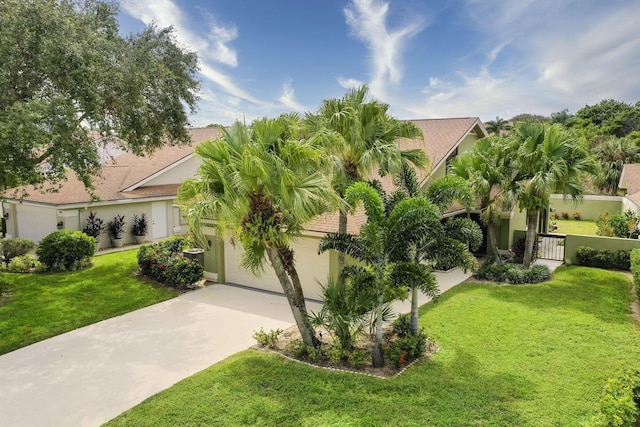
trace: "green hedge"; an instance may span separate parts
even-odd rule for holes
[[[611,426],[628,427],[636,426],[640,412],[638,406],[638,402],[640,398],[640,369],[634,369],[632,370],[626,370],[616,377],[608,380],[603,392],[598,411],[591,422],[587,425],[590,427],[607,427]]]
[[[623,270],[630,271],[631,267],[630,258],[630,252],[622,250],[616,251],[600,250],[585,246],[577,247],[575,258],[575,264],[583,266],[595,267],[604,269],[615,270]]]
[[[201,279],[203,275],[203,267],[196,261],[182,257],[182,250],[186,249],[193,246],[193,240],[189,237],[175,236],[154,244],[141,246],[138,253],[138,265],[142,274],[148,276],[161,283],[177,288],[186,288]]]
[[[36,254],[40,262],[45,265],[48,270],[53,271],[68,271],[86,267],[89,265],[89,261],[95,250],[95,239],[79,231],[62,230],[53,232],[41,240],[36,250]]]
[[[513,284],[519,284],[528,283],[530,284],[543,282],[551,279],[552,275],[549,269],[546,265],[534,265],[529,269],[525,269],[520,265],[509,263],[499,264],[494,258],[488,260],[479,268],[474,277],[481,280],[486,280],[496,282],[507,282]]]

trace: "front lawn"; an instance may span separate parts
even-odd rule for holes
[[[597,226],[595,221],[581,220],[566,220],[558,219],[556,221],[558,229],[553,233],[564,234],[569,234],[590,235],[597,236]]]
[[[512,285],[462,284],[445,293],[437,303],[422,307],[420,320],[430,336],[440,345],[441,351],[430,360],[422,360],[398,377],[386,380],[316,369],[282,359],[279,355],[252,350],[244,351],[189,378],[149,399],[110,422],[109,426],[152,426],[249,425],[294,426],[338,425],[359,426],[397,425],[408,426],[578,426],[595,412],[605,381],[623,367],[640,363],[640,332],[629,316],[631,282],[621,274],[582,267],[564,267],[557,270],[553,281],[539,285],[516,286]]]
[[[46,274],[18,274],[2,273],[2,277],[10,283],[11,298],[7,304],[0,306],[0,355],[42,340],[102,320],[138,309],[177,296],[176,292],[166,288],[155,287],[133,276],[133,272],[137,268],[136,249],[97,256],[92,259],[94,266],[88,269],[68,273]]]

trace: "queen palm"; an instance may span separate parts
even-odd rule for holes
[[[538,220],[540,211],[548,206],[550,194],[554,192],[576,200],[581,198],[583,193],[582,173],[593,173],[595,169],[593,159],[578,139],[556,124],[548,128],[539,123],[525,122],[517,127],[508,147],[507,154],[514,167],[515,172],[513,182],[519,208],[527,211],[527,231],[523,265],[528,268],[531,264]]]
[[[500,136],[502,129],[506,131],[511,130],[511,126],[510,126],[508,121],[496,116],[496,120],[490,120],[485,122],[485,126],[488,132],[492,133],[496,136]]]
[[[196,154],[203,159],[196,178],[186,181],[180,188],[179,197],[193,230],[198,234],[204,224],[213,223],[220,235],[241,243],[244,249],[242,265],[256,274],[263,270],[266,258],[274,270],[286,296],[303,340],[308,345],[316,345],[317,341],[308,317],[302,287],[294,261],[294,252],[290,244],[301,232],[305,223],[336,206],[338,200],[326,171],[324,150],[307,140],[297,138],[299,118],[293,114],[274,119],[257,120],[249,127],[236,122],[229,130],[223,130],[220,139],[203,143],[196,147]]]
[[[508,206],[510,200],[508,189],[512,174],[505,153],[507,146],[503,138],[490,137],[479,140],[471,151],[464,152],[453,160],[450,165],[450,172],[454,175],[464,178],[471,186],[474,192],[480,200],[481,213],[480,218],[487,228],[488,253],[499,260],[495,227],[500,221],[500,215],[504,207]]]
[[[368,86],[364,85],[349,91],[340,99],[332,99],[324,101],[318,113],[307,117],[307,123],[311,129],[324,137],[334,162],[334,186],[340,196],[344,197],[346,188],[353,183],[365,179],[377,168],[382,175],[390,173],[394,174],[400,172],[403,159],[418,167],[425,167],[428,160],[423,149],[401,150],[396,143],[400,138],[423,139],[422,131],[410,122],[397,120],[388,113],[389,105],[373,100],[367,101]],[[346,206],[339,211],[338,233],[346,233],[348,210]],[[341,269],[344,265],[344,255],[340,253],[338,265]]]

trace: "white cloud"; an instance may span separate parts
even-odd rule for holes
[[[351,78],[337,77],[337,81],[340,86],[346,89],[352,89],[357,88],[363,85],[365,83],[361,81],[356,79]]]
[[[296,112],[301,112],[308,111],[308,108],[307,108],[295,100],[295,95],[291,80],[290,80],[284,83],[281,96],[279,98],[280,103],[284,106]]]
[[[372,95],[383,99],[387,97],[387,88],[388,84],[397,85],[403,78],[402,55],[406,42],[426,27],[426,23],[422,17],[414,17],[407,23],[395,30],[387,29],[387,20],[389,8],[389,4],[380,0],[353,0],[344,10],[346,21],[352,33],[366,44],[370,51],[372,64],[370,87]]]
[[[174,26],[177,41],[198,54],[200,61],[200,74],[206,79],[215,84],[224,92],[231,95],[231,99],[239,98],[252,104],[264,107],[270,104],[253,96],[237,85],[230,76],[219,70],[212,62],[216,62],[233,67],[238,66],[237,52],[227,44],[238,37],[237,28],[233,25],[224,26],[216,23],[211,15],[206,16],[210,26],[208,38],[203,38],[194,31],[188,18],[172,0],[122,0],[121,5],[128,14],[148,25],[154,22],[161,27]],[[232,112],[236,111],[237,105],[228,105],[220,102],[230,98],[220,97],[213,104],[214,93],[210,88],[201,94],[207,98],[199,106],[201,112],[211,111],[215,116],[223,115],[228,118],[227,109]],[[211,110],[206,106],[215,104],[218,110]]]

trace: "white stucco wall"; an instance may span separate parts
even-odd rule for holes
[[[35,205],[21,204],[15,204],[15,223],[17,227],[14,237],[20,237],[30,239],[37,243],[43,238],[49,234],[57,230],[57,224],[59,220],[57,214],[57,210],[51,207],[44,207]]]

